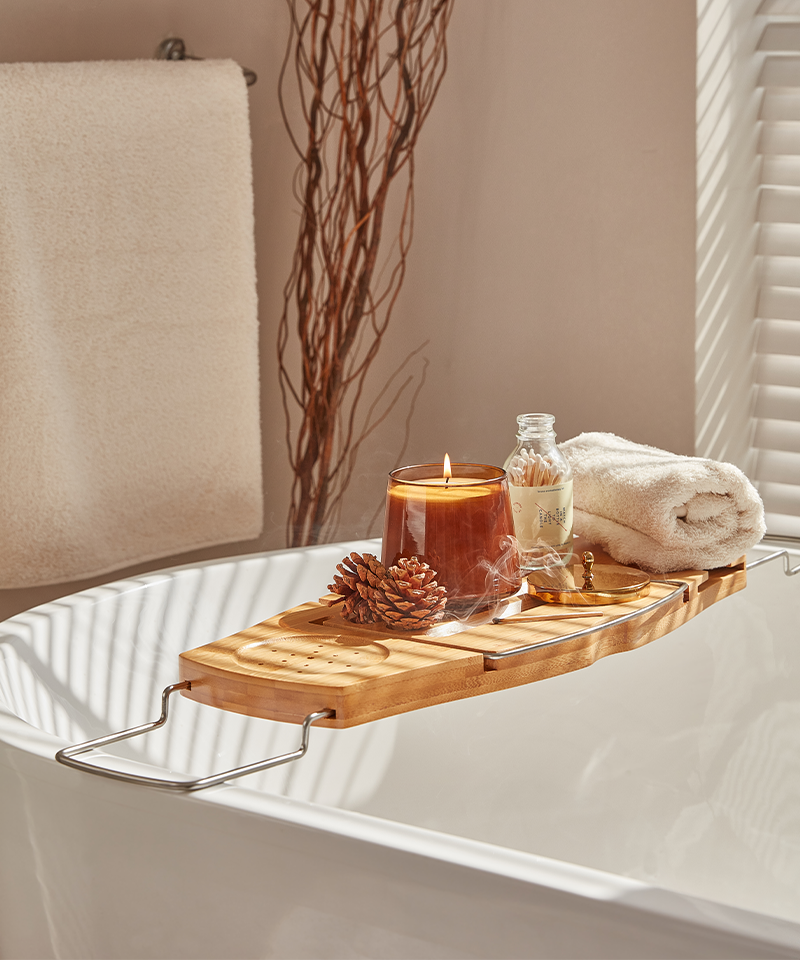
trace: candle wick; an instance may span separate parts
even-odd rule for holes
[[[445,487],[447,488],[449,484],[449,481],[450,477],[446,477],[445,480]]]

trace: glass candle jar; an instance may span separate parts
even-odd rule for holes
[[[522,584],[507,475],[502,468],[481,464],[453,463],[451,477],[443,476],[442,464],[426,464],[400,468],[389,473],[383,543],[382,562],[387,568],[401,557],[418,556],[437,572],[437,581],[447,588],[447,611],[457,617],[515,594]]]
[[[557,446],[553,415],[540,413],[518,415],[517,444],[505,464],[509,479],[516,536],[519,544],[522,572],[526,574],[534,570],[568,563],[572,556],[573,528],[573,483],[570,465]]]

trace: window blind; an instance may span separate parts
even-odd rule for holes
[[[762,95],[759,118],[760,185],[757,212],[759,235],[757,251],[760,263],[755,366],[756,391],[754,444],[755,452],[754,479],[765,505],[769,534],[800,538],[800,0],[764,0],[757,13],[767,19],[756,53],[762,59],[758,82]]]

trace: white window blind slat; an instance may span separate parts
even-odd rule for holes
[[[757,254],[763,257],[777,256],[786,257],[800,257],[800,224],[764,224],[760,225],[757,247]]]
[[[800,187],[800,156],[787,156],[764,156],[761,169],[761,183],[767,185]]]
[[[784,498],[780,501],[782,505],[781,509],[785,510],[787,504],[795,504],[800,508],[800,485],[796,482],[800,473],[800,453],[796,454],[789,452],[764,449],[759,451],[758,462],[758,469],[764,482],[781,485],[781,489],[773,489],[773,495],[777,497],[778,493]],[[795,493],[783,487],[797,487]],[[772,509],[778,509],[777,499],[773,504]]]
[[[777,509],[772,509],[772,503],[782,501],[782,492],[779,485],[764,484],[759,487],[759,491],[765,503],[765,518],[769,531],[780,531],[781,536],[798,539],[800,535],[800,505],[790,498],[786,503],[788,509],[784,511]],[[796,508],[798,513],[790,512]]]
[[[757,216],[760,226],[758,249],[761,261],[754,374],[756,386],[754,445],[756,452],[754,478],[765,505],[769,532],[785,536],[800,536],[800,2],[796,0],[764,0],[758,14],[780,18],[767,23],[758,45],[758,56],[763,57],[758,83],[764,90],[759,114],[761,169]]]
[[[800,155],[800,121],[787,121],[763,122],[759,140],[759,152],[763,155],[788,156],[795,156]]]
[[[762,0],[757,11],[757,16],[795,16],[800,17],[800,0]]]
[[[790,89],[772,89],[763,95],[759,116],[764,122],[800,121],[800,96],[794,91]]]
[[[777,51],[783,53],[790,51],[800,51],[800,23],[786,22],[774,22],[767,25],[759,42],[759,50],[763,52]]]
[[[789,356],[800,357],[800,323],[795,320],[777,319],[762,319],[759,324],[756,349],[761,354],[777,354]]]
[[[800,291],[797,287],[785,286],[761,286],[758,304],[758,313],[760,318],[765,319],[800,320]],[[764,273],[770,272],[773,268],[769,265],[764,267]],[[782,268],[785,270],[789,269],[784,264]]]
[[[800,56],[785,55],[787,56],[770,56],[765,59],[759,76],[758,85],[764,88],[789,88],[793,89],[800,88]]]
[[[762,386],[758,390],[754,413],[757,418],[784,420],[788,422],[800,422],[800,388],[776,386],[772,385]]]
[[[781,537],[800,539],[800,517],[794,515],[769,512],[765,512],[765,519],[769,530],[781,530]]]
[[[800,287],[800,263],[797,256],[772,255],[763,259],[760,276],[761,282],[765,287],[783,287],[796,288]],[[767,316],[762,310],[760,315]]]
[[[800,424],[781,420],[771,420],[761,419],[758,424],[755,436],[755,445],[759,448],[785,452],[800,455]]]
[[[800,190],[773,186],[762,186],[760,193],[757,214],[760,223],[800,223]]]
[[[763,485],[762,495],[769,504],[768,510],[776,514],[785,516],[794,514],[795,521],[800,527],[800,497],[797,493],[796,486],[791,484],[783,484],[776,482],[768,482]]]
[[[756,365],[756,383],[770,386],[774,385],[792,387],[800,381],[800,357],[795,357],[771,354],[758,354]],[[800,482],[800,473],[797,474],[799,484]]]

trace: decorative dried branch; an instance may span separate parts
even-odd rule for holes
[[[409,381],[405,381],[379,412],[374,401],[363,421],[359,411],[369,369],[378,352],[404,277],[413,224],[414,149],[422,126],[429,113],[446,69],[446,29],[455,0],[288,0],[292,27],[279,83],[282,117],[301,160],[293,186],[302,210],[299,237],[284,297],[277,347],[289,458],[294,475],[286,537],[291,547],[319,542],[340,509],[361,443],[393,410]],[[303,122],[302,135],[295,135],[282,95],[290,65],[298,83]],[[387,207],[392,183],[399,179],[406,193],[397,193],[398,225],[384,263],[379,266],[383,225],[395,221]]]

